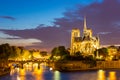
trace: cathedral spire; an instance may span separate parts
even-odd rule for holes
[[[84,16],[84,31],[88,30],[87,29],[86,20],[86,16]]]

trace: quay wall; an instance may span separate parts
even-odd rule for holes
[[[63,70],[68,71],[82,70],[91,70],[104,69],[120,69],[120,61],[96,61],[96,63],[90,64],[87,63],[87,64],[81,61],[62,61],[58,62],[55,62],[53,66],[53,69],[58,70],[59,70],[63,71],[61,70],[65,71]]]

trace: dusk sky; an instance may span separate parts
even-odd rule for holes
[[[55,47],[61,45],[66,46],[66,48],[70,48],[70,33],[73,27],[74,28],[78,28],[81,30],[81,34],[82,36],[83,26],[83,20],[84,16],[86,16],[87,22],[87,27],[92,29],[93,30],[93,34],[95,37],[98,33],[100,37],[100,44],[103,45],[119,45],[120,43],[120,0],[0,0],[0,44],[7,43],[18,46],[24,46],[27,48],[36,48],[42,50],[50,50]]]

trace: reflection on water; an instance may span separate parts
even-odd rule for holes
[[[26,73],[25,69],[24,69],[14,68],[16,69],[11,69],[11,70],[10,74],[11,78],[10,80],[26,80],[25,76],[26,74]]]
[[[26,73],[25,69],[20,69],[19,74],[20,75],[24,75],[22,76],[26,75]]]
[[[101,80],[106,80],[105,71],[103,70],[99,70],[98,73],[98,78],[96,79]]]
[[[55,71],[54,74],[54,80],[61,80],[60,77],[60,72],[59,71]]]
[[[44,80],[43,71],[43,67],[40,68],[40,69],[36,67],[35,69],[34,67],[33,76],[35,76],[35,80]]]
[[[42,66],[39,70],[38,68],[38,64],[34,64],[28,63],[30,64],[24,64],[23,67],[25,68],[21,69],[23,68],[13,68],[12,66],[10,73],[10,75],[11,79],[9,80],[45,80],[43,79],[42,78],[43,69]]]
[[[104,70],[99,70],[98,73],[98,78],[96,79],[101,80],[107,80],[105,79],[110,80],[117,80],[116,73],[115,71],[109,71],[108,76],[106,75]]]
[[[112,72],[114,71],[110,72],[109,73],[109,80],[117,80],[116,77],[116,72]]]
[[[120,80],[119,76],[120,78],[119,70],[115,70],[113,71],[109,70],[105,71],[106,70],[91,71],[87,71],[71,72],[66,72],[52,71],[52,69],[50,69],[43,64],[39,64],[39,66],[38,68],[38,64],[34,63],[35,64],[29,63],[25,64],[24,63],[24,67],[23,69],[21,68],[11,68],[11,70],[10,74],[2,77],[0,77],[0,80]]]
[[[17,75],[17,79],[15,80],[26,80],[26,79],[24,75]]]

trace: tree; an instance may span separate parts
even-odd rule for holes
[[[8,59],[8,58],[10,54],[10,49],[11,51],[9,44],[8,43],[0,45],[0,58],[3,59]]]
[[[69,53],[65,48],[64,46],[60,46],[53,48],[51,52],[51,56],[50,59],[53,59],[58,58],[64,60],[62,59],[67,59],[69,55]]]
[[[41,50],[40,55],[44,57],[45,56],[47,56],[47,52],[46,51],[42,51]]]
[[[108,55],[108,49],[103,47],[104,48],[101,48],[95,51],[94,54],[97,58],[98,55],[100,57],[101,55],[102,59],[100,60],[105,60],[105,59]]]

